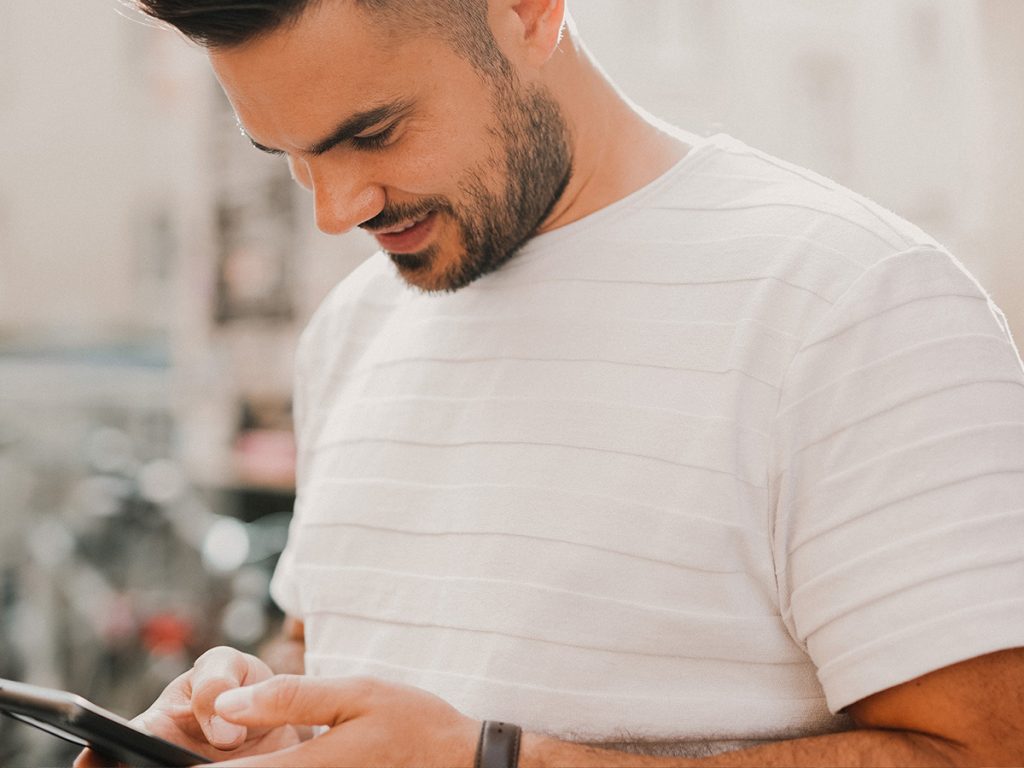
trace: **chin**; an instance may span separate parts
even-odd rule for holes
[[[451,292],[458,289],[447,281],[436,276],[420,273],[412,273],[400,270],[400,273],[404,281],[411,287],[419,290],[425,293],[440,293]]]
[[[428,293],[439,293],[455,291],[473,281],[463,277],[458,262],[445,264],[443,256],[434,246],[421,252],[413,254],[388,254],[403,280],[412,287]]]

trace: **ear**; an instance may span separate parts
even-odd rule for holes
[[[512,19],[515,23],[516,41],[530,64],[539,67],[548,61],[557,48],[560,41],[566,15],[565,0],[505,0],[506,8],[513,14]]]

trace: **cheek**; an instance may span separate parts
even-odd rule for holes
[[[459,188],[469,172],[476,176],[492,152],[488,142],[490,134],[479,126],[456,122],[450,125],[410,132],[389,159],[394,161],[396,169],[402,168],[402,178],[394,178],[392,183],[407,192],[424,195],[442,195],[455,198],[459,196]]]

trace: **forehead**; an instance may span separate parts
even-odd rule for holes
[[[210,60],[215,73],[244,127],[255,138],[264,138],[283,149],[282,142],[297,147],[319,139],[343,117],[391,99],[407,96],[424,72],[422,57],[445,58],[438,44],[424,37],[403,36],[367,12],[357,9],[350,0],[327,0],[314,4],[294,22],[237,47],[210,51]]]

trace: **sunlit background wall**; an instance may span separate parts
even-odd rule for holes
[[[257,154],[240,135],[200,52],[170,33],[144,24],[116,0],[2,0],[0,36],[0,675],[77,690],[124,714],[134,713],[203,649],[218,642],[255,649],[279,618],[266,596],[267,579],[285,534],[294,483],[289,401],[292,350],[305,320],[333,285],[373,250],[362,233],[331,239],[314,232],[311,199],[291,182],[283,162]],[[914,221],[950,247],[992,293],[1020,338],[1024,332],[1024,45],[1022,0],[576,0],[570,5],[582,34],[614,80],[643,108],[698,134],[725,133],[836,179]],[[47,764],[64,759],[49,739],[0,721],[0,764]]]

